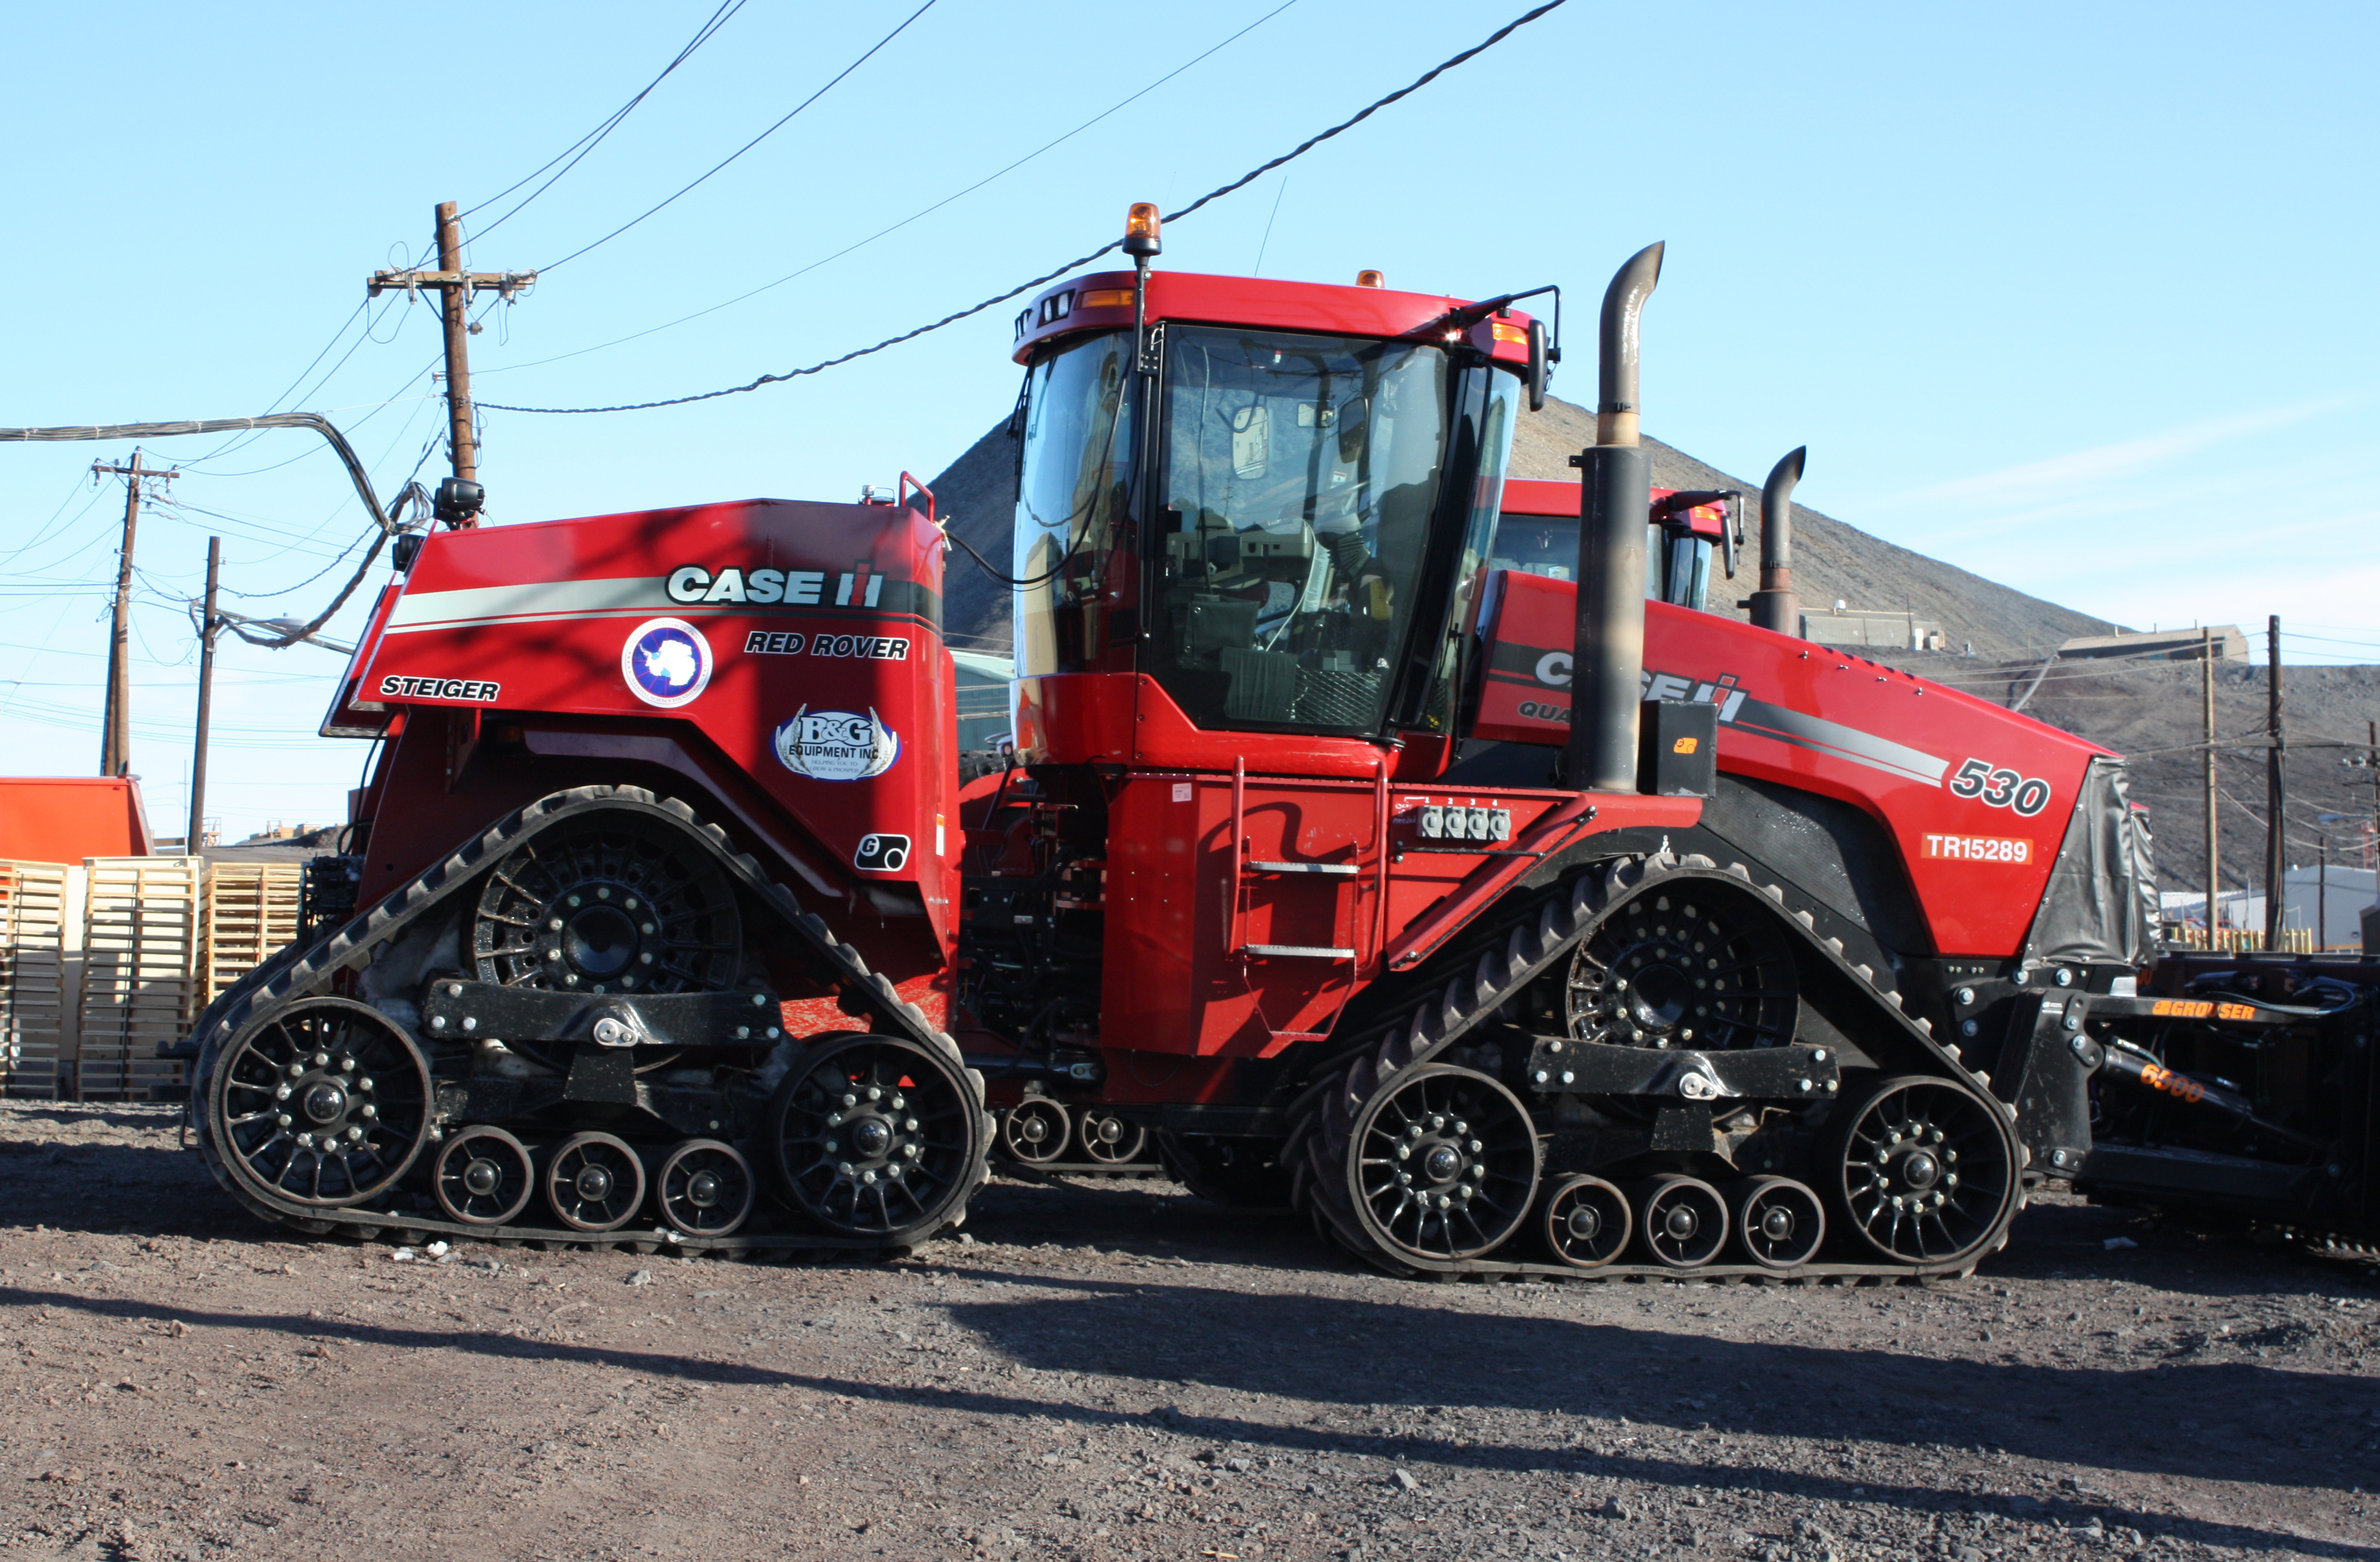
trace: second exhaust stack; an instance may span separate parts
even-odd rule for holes
[[[1760,584],[1750,599],[1750,620],[1755,626],[1798,637],[1801,631],[1799,599],[1791,581],[1791,494],[1805,469],[1806,448],[1796,447],[1775,465],[1763,486]]]
[[[1602,305],[1597,444],[1572,460],[1583,470],[1570,734],[1563,764],[1564,785],[1581,790],[1630,792],[1637,789],[1645,612],[1646,536],[1651,468],[1639,433],[1639,328],[1642,308],[1658,282],[1664,246],[1656,242],[1631,258],[1611,280]]]

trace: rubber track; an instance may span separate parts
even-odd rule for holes
[[[1369,1028],[1292,1105],[1293,1125],[1281,1154],[1292,1174],[1293,1205],[1306,1215],[1319,1236],[1386,1272],[1408,1276],[1476,1275],[1598,1279],[1921,1277],[1973,1273],[1975,1256],[1938,1265],[1814,1263],[1788,1271],[1719,1263],[1692,1269],[1616,1262],[1589,1271],[1553,1263],[1494,1259],[1434,1262],[1383,1251],[1358,1221],[1347,1178],[1350,1138],[1357,1114],[1375,1092],[1403,1069],[1431,1061],[1564,958],[1607,915],[1641,895],[1716,881],[1769,900],[1780,927],[1799,934],[1806,948],[1874,993],[1876,1016],[1940,1063],[1944,1075],[1970,1085],[2011,1125],[2016,1108],[1991,1093],[1988,1075],[1965,1068],[1958,1047],[1934,1039],[1929,1021],[1906,1015],[1899,993],[1883,985],[1871,967],[1850,961],[1840,940],[1817,936],[1810,912],[1789,912],[1781,886],[1755,885],[1742,863],[1721,869],[1708,857],[1663,854],[1585,870],[1571,880],[1564,894],[1513,920],[1464,970],[1428,993],[1385,1025]],[[2025,1202],[2020,1190],[1993,1236],[1976,1252],[1995,1251],[2006,1243],[2008,1223]],[[2020,1146],[2010,1177],[2017,1181],[2028,1153]],[[1511,1243],[1525,1243],[1531,1233],[1526,1225]]]
[[[405,934],[468,885],[481,871],[524,842],[586,814],[628,812],[663,820],[713,856],[721,869],[768,907],[805,943],[815,968],[823,966],[847,1009],[856,1003],[872,1019],[874,1033],[895,1035],[943,1055],[972,1088],[981,1113],[983,1080],[964,1065],[959,1048],[849,945],[836,941],[823,918],[801,911],[793,895],[748,854],[735,853],[723,829],[701,821],[687,804],[638,787],[593,786],[552,794],[514,812],[285,964],[259,968],[265,979],[231,987],[203,1011],[192,1034],[199,1053],[191,1072],[191,1116],[197,1145],[212,1175],[249,1214],[317,1236],[341,1231],[369,1240],[394,1229],[407,1236],[433,1232],[471,1240],[674,1249],[682,1251],[868,1252],[901,1247],[876,1239],[783,1232],[697,1239],[662,1228],[589,1233],[564,1227],[468,1226],[411,1213],[284,1203],[246,1186],[233,1174],[212,1138],[208,1097],[220,1046],[254,1019],[300,999],[319,995],[338,971]],[[989,1178],[988,1165],[978,1157],[951,1225],[963,1223],[966,1203]],[[982,1112],[982,1142],[990,1143],[991,1118]]]

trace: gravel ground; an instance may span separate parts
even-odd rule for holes
[[[2380,1556],[2380,1287],[2369,1270],[2178,1233],[2059,1198],[2035,1202],[2009,1250],[1970,1282],[1918,1287],[1421,1284],[1377,1278],[1324,1256],[1286,1220],[1215,1210],[1163,1184],[993,1185],[962,1237],[900,1263],[784,1266],[468,1246],[404,1263],[394,1247],[290,1243],[237,1215],[176,1140],[170,1108],[0,1105],[1,1547],[36,1556],[187,1558],[205,1556],[1253,1558],[1730,1557],[1733,1558]]]

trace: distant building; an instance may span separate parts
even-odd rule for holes
[[[2243,890],[2223,890],[2217,897],[2218,929],[2262,929],[2265,923],[2266,897]],[[2166,891],[2160,893],[2161,918],[2169,922],[2203,928],[2206,896],[2203,893]]]
[[[2374,906],[2380,890],[2380,876],[2374,870],[2332,864],[2290,867],[2285,873],[2281,920],[2284,929],[2313,932],[2318,948],[2350,949],[2358,946],[2362,911]],[[2219,927],[2260,932],[2265,926],[2267,901],[2265,894],[2226,889],[2218,896]],[[2159,898],[2164,921],[2188,926],[2204,926],[2204,893],[2162,892]]]
[[[2107,636],[2078,637],[2065,641],[2057,652],[2059,658],[2082,659],[2111,657],[2165,657],[2177,660],[2200,660],[2203,647],[2210,643],[2215,660],[2246,662],[2250,653],[2247,639],[2236,626],[2226,625],[2197,628],[2118,633]]]
[[[963,750],[989,750],[1014,731],[1009,692],[1014,676],[1013,660],[978,653],[954,650],[952,653],[955,665],[959,749]]]
[[[1852,608],[1839,602],[1832,611],[1805,611],[1801,617],[1801,637],[1823,644],[1877,647],[1900,650],[1946,651],[1947,640],[1941,626],[1918,619],[1913,611]]]

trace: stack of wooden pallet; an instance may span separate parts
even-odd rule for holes
[[[88,878],[77,1082],[83,1100],[161,1099],[179,1094],[186,1081],[186,1065],[157,1054],[186,1038],[200,1006],[199,954],[203,860],[193,857],[86,858]]]
[[[9,1096],[57,1096],[72,1055],[73,984],[69,979],[68,959],[80,930],[79,907],[73,905],[68,880],[79,873],[61,864],[0,860],[0,1085]]]
[[[297,863],[242,864],[216,863],[208,868],[205,886],[203,928],[199,968],[204,978],[197,1002],[202,1007],[294,938],[298,933],[303,869]]]

